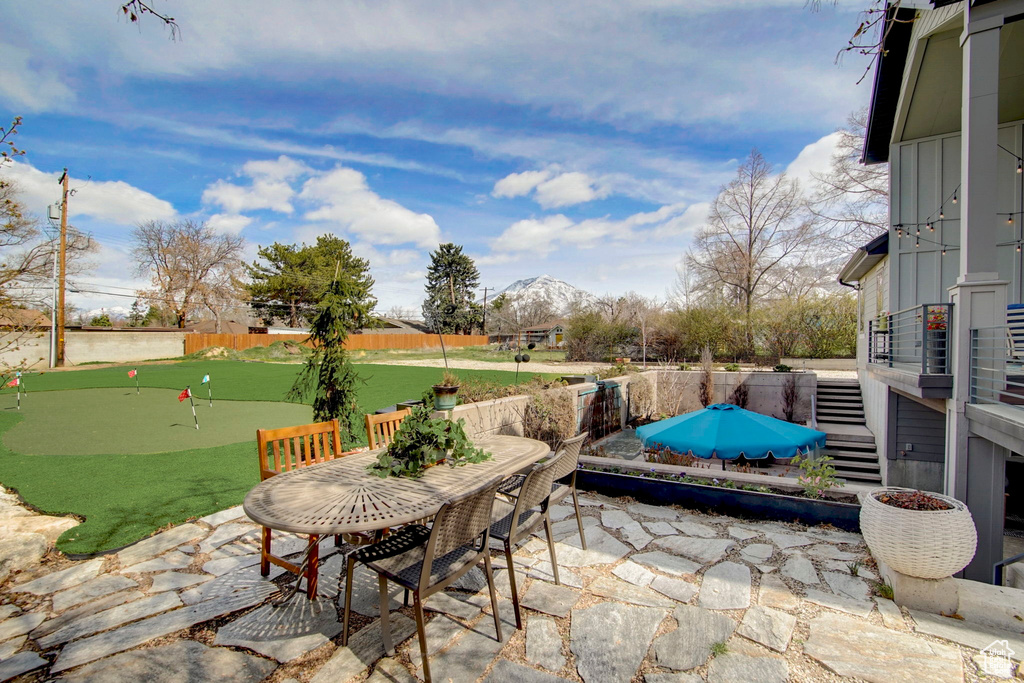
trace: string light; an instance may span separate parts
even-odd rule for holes
[[[958,198],[956,193],[955,191],[952,198],[952,202],[954,205],[958,203]]]
[[[946,252],[947,253],[945,248],[943,248],[941,254],[943,255],[941,256],[946,256]]]
[[[1018,161],[1017,169],[1016,170],[1017,174],[1021,174],[1024,173],[1024,163],[1023,165],[1021,161]]]
[[[917,227],[916,230],[916,236],[920,236],[921,233],[920,228],[921,227]]]
[[[920,246],[920,240],[916,240],[915,244],[915,248],[919,248]]]
[[[1012,214],[1008,214],[1007,219],[1007,223],[1008,225],[1012,225],[1013,223],[1013,216]]]
[[[943,207],[940,207],[939,220],[944,219],[944,212],[942,208]]]

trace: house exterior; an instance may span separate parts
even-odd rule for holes
[[[529,343],[544,344],[551,347],[555,347],[563,341],[564,335],[564,321],[556,320],[524,329],[519,333],[518,338],[519,345],[524,346]]]
[[[1008,305],[1024,303],[1024,274],[1022,193],[1024,189],[1024,21],[1024,0],[904,2],[889,9],[884,48],[877,61],[863,162],[890,164],[890,226],[887,234],[858,250],[844,268],[839,281],[857,288],[859,296],[858,365],[868,425],[881,445],[884,484],[944,492],[966,502],[975,519],[980,543],[974,560],[965,571],[965,577],[991,583],[995,564],[1003,560],[1004,523],[1016,519],[1024,488],[1024,353],[1016,352],[1015,335],[1024,337],[1024,323],[1008,324]]]

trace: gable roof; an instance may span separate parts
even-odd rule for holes
[[[888,247],[889,235],[887,231],[856,250],[841,270],[837,279],[840,284],[851,286],[850,283],[857,282],[878,263],[888,255]]]

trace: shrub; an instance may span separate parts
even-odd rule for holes
[[[701,353],[701,376],[698,394],[701,403],[705,408],[713,402],[714,384],[712,369],[713,356],[710,347],[705,346]]]
[[[731,403],[741,408],[746,408],[749,402],[749,388],[745,380],[744,380],[735,387],[731,393],[730,398]]]
[[[628,390],[630,417],[646,422],[650,420],[655,410],[655,402],[654,387],[648,378],[640,374],[630,375]]]
[[[774,372],[785,373],[792,371],[792,367],[787,365],[780,363],[775,365],[773,369]]]
[[[793,422],[796,408],[799,398],[799,391],[797,385],[795,374],[790,374],[786,379],[783,388],[783,411],[786,421]]]
[[[728,372],[738,372],[740,369],[740,365],[737,363],[729,363],[724,366],[724,370]]]
[[[832,458],[828,456],[822,456],[816,459],[804,458],[798,456],[793,458],[792,463],[800,468],[801,474],[798,479],[798,483],[802,486],[805,495],[810,498],[820,498],[825,491],[831,488],[844,485],[835,477],[836,471],[832,464]]]
[[[576,394],[565,387],[545,389],[541,383],[530,383],[519,387],[530,398],[523,416],[525,436],[543,441],[555,449],[560,442],[577,434],[578,428],[576,402]]]

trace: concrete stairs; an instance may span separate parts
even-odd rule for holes
[[[875,437],[866,425],[859,383],[855,380],[819,380],[817,386],[817,428],[827,434],[825,453],[832,457],[837,476],[851,482],[881,485],[882,481]]]

